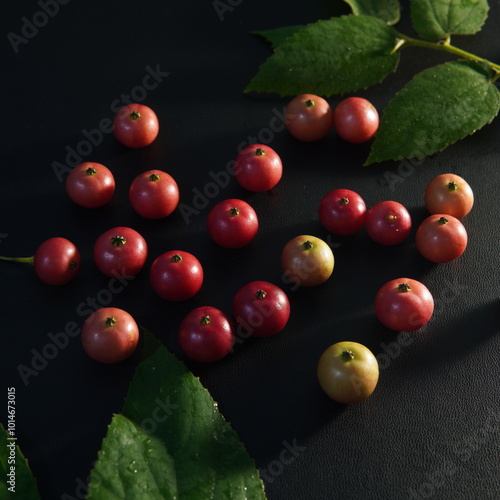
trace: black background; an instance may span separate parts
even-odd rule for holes
[[[150,1],[67,2],[16,53],[6,34],[20,34],[24,23],[42,9],[32,0],[2,6],[1,176],[0,181],[0,255],[31,256],[42,241],[53,236],[65,236],[78,246],[83,258],[80,276],[64,287],[49,287],[38,281],[29,265],[1,264],[1,376],[3,399],[0,420],[6,425],[6,387],[16,388],[18,442],[29,461],[44,499],[82,498],[83,487],[114,411],[120,411],[138,356],[116,366],[99,365],[86,357],[76,336],[25,385],[18,370],[51,343],[49,335],[61,332],[69,322],[83,323],[81,304],[94,297],[128,311],[181,358],[175,334],[181,318],[195,306],[210,305],[229,311],[232,295],[245,283],[259,278],[279,284],[288,294],[293,311],[287,329],[272,338],[246,340],[225,360],[209,366],[187,364],[209,390],[263,472],[269,499],[499,499],[499,391],[498,208],[499,120],[443,152],[413,163],[393,162],[362,168],[370,146],[344,144],[334,133],[317,144],[302,144],[290,137],[277,118],[288,100],[270,95],[244,95],[243,90],[271,50],[264,41],[249,34],[251,30],[307,23],[348,11],[342,2],[239,1],[220,16],[210,0],[194,2]],[[109,279],[95,270],[91,248],[99,233],[119,224],[136,228],[149,243],[148,267],[155,257],[170,249],[182,249],[197,254],[207,274],[201,292],[188,302],[173,305],[156,297],[149,286],[147,268],[108,301]],[[112,104],[132,90],[160,116],[160,137],[149,148],[128,151],[107,132],[83,159],[104,163],[114,172],[118,188],[110,205],[91,212],[71,204],[52,165],[66,163],[67,147],[76,148],[89,132],[114,115]],[[235,157],[240,146],[257,140],[271,145],[282,157],[285,175],[277,187],[266,193],[247,193],[231,178],[226,187],[216,187],[187,223],[180,210],[161,222],[143,220],[131,210],[127,196],[129,183],[139,172],[156,167],[172,174],[179,184],[182,204],[193,206],[196,188],[202,192]],[[470,244],[461,259],[439,266],[426,261],[416,252],[413,232],[426,215],[422,191],[435,174],[454,172],[470,181],[477,203],[464,221]],[[368,206],[390,198],[404,204],[414,218],[411,236],[398,247],[383,247],[370,241],[364,230],[347,239],[328,235],[318,222],[317,209],[322,196],[340,186],[360,192]],[[350,339],[366,344],[378,357],[382,371],[375,394],[362,403],[346,406],[329,401],[317,385],[315,370],[320,353],[333,342]],[[435,296],[436,310],[430,323],[411,336],[410,346],[396,343],[401,336],[384,328],[374,317],[373,302],[377,289],[388,280],[405,276],[423,281]],[[331,280],[318,288],[293,290],[283,279],[278,257],[284,244],[299,233],[323,237],[335,252],[336,266]],[[234,252],[217,247],[208,237],[204,222],[211,205],[231,196],[251,202],[260,218],[260,232],[250,246]],[[420,49],[404,50],[398,72],[359,95],[369,98],[380,111],[416,71],[450,59],[441,53]],[[485,28],[475,37],[456,37],[456,44],[492,60],[500,60],[499,3],[494,1]],[[169,74],[154,90],[139,93],[148,66]],[[399,29],[410,35],[409,7],[405,4]],[[280,464],[286,446],[296,446],[296,456]],[[330,98],[332,107],[342,98]]]

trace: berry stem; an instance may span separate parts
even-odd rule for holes
[[[444,51],[468,60],[480,62],[487,64],[495,73],[493,81],[500,77],[500,65],[493,63],[490,61],[452,45],[449,37],[443,40],[436,42],[431,42],[429,41],[416,39],[400,33],[397,34],[398,40],[394,52],[403,47],[410,46],[415,46],[439,50]]]
[[[34,256],[28,257],[10,257],[0,256],[0,260],[16,262],[32,264],[34,263]]]

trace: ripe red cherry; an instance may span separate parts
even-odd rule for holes
[[[77,274],[80,269],[81,258],[80,253],[74,244],[65,238],[55,237],[44,241],[37,249],[34,256],[28,257],[10,257],[0,256],[0,260],[4,260],[12,262],[22,262],[28,264],[32,264],[38,279],[49,285],[64,285],[73,279]]]
[[[468,237],[467,232],[461,221],[451,215],[439,214],[435,214],[428,217],[420,224],[415,235],[415,240],[417,249],[423,257],[435,263],[446,263],[456,259],[462,255],[467,247]]]
[[[155,259],[150,269],[150,281],[153,288],[156,293],[165,300],[174,301],[179,301],[186,300],[194,296],[200,289],[203,283],[204,273],[202,266],[196,257],[188,252],[176,250],[166,252]]]
[[[322,200],[319,207],[319,219],[323,226],[330,232],[337,235],[350,235],[355,233],[364,225],[366,217],[366,204],[360,195],[353,191],[346,189],[335,189],[327,194]]]
[[[124,145],[131,148],[137,148],[144,147],[152,143],[157,137],[159,130],[159,122],[156,114],[150,107],[139,104],[130,104],[121,108],[115,116],[113,123],[113,131],[117,140]]]
[[[102,164],[94,162],[84,162],[74,167],[68,175],[65,185],[66,191],[70,199],[75,203],[86,208],[96,208],[104,205],[110,201],[115,191],[115,180],[111,171]]]
[[[400,203],[393,201],[383,201],[375,205],[367,212],[365,224],[368,235],[377,243],[385,245],[395,245],[404,241],[409,235],[411,228],[411,217],[407,209]]]
[[[323,138],[327,135],[331,128],[333,123],[333,113],[329,104],[326,100],[319,96],[311,94],[303,94],[295,97],[288,104],[285,112],[286,126],[291,135],[297,139],[306,142],[312,142]]]
[[[208,363],[217,361],[221,359],[231,352],[234,344],[234,327],[229,317],[223,312],[216,308],[208,306],[203,306],[193,310],[185,316],[180,325],[178,335],[179,344],[183,352],[191,359],[198,362]]]
[[[79,251],[73,243],[64,238],[59,237],[55,237],[47,240],[40,245],[36,251],[33,258],[33,263],[35,272],[40,280],[51,285],[59,285],[66,284],[74,278],[80,269],[81,259]]]
[[[281,179],[283,170],[281,158],[271,147],[261,144],[254,144],[246,147],[241,150],[237,156],[234,167],[234,174],[237,181],[242,187],[250,191],[259,192],[269,190],[275,186]]]
[[[390,329],[397,331],[414,331],[419,329],[429,321],[434,311],[434,301],[432,295],[426,286],[417,280],[406,278],[399,278],[386,283],[378,290],[375,300],[375,313],[380,322]]]
[[[140,174],[132,181],[129,191],[129,199],[134,210],[140,215],[149,219],[157,219],[165,217],[171,214],[177,208],[179,201],[179,190],[176,182],[170,174],[159,170],[150,170]]]
[[[95,262],[98,269],[104,274],[111,277],[122,276],[134,276],[141,271],[146,261],[148,252],[148,246],[143,236],[133,229],[126,227],[116,227],[106,231],[98,237],[94,245],[93,253]]]
[[[283,290],[274,284],[264,281],[253,281],[241,287],[235,295],[232,302],[232,310],[233,316],[238,324],[244,328],[247,333],[257,337],[264,337],[273,335],[279,332],[284,328],[288,321],[290,316],[290,304],[287,296]]]
[[[90,315],[83,324],[81,335],[82,344],[87,355],[93,359],[102,363],[117,363],[122,361],[129,357],[135,350],[137,346],[139,338],[139,328],[133,317],[127,312],[121,309],[112,307],[105,307],[97,310]]]
[[[375,135],[379,125],[379,116],[377,110],[368,100],[358,97],[350,97],[341,101],[335,109],[333,117],[334,127],[340,137],[349,142],[354,143],[362,143],[367,141]]]
[[[258,219],[254,210],[249,204],[242,200],[236,199],[229,199],[218,203],[210,211],[207,218],[207,229],[210,237],[219,245],[226,248],[240,248],[246,245],[252,241],[256,235],[258,230]]]
[[[0,256],[0,260],[30,264],[34,266],[35,273],[40,280],[49,285],[61,285],[65,284],[74,278],[80,269],[81,258],[77,247],[70,241],[64,238],[58,237],[54,237],[43,242],[38,248],[33,256],[27,257],[14,257]]]
[[[436,176],[432,179],[427,186],[424,193],[424,202],[428,211],[432,214],[445,214],[450,215],[458,219],[465,217],[472,209],[474,202],[474,195],[471,187],[465,179],[453,173],[447,173]]]

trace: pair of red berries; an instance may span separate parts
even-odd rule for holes
[[[180,198],[178,185],[172,176],[164,171],[156,170],[148,170],[136,176],[129,187],[129,200],[134,210],[144,218],[155,219],[166,217],[177,208]],[[111,171],[104,165],[94,162],[84,162],[74,167],[66,179],[66,191],[70,199],[75,203],[86,208],[98,208],[108,203],[112,198],[115,191],[115,180]]]
[[[216,204],[210,211],[207,218],[207,229],[211,238],[222,247],[229,248],[240,248],[251,242],[257,233],[259,225],[257,215],[251,204],[239,199],[228,199]],[[270,147],[262,144],[253,144],[245,147],[239,152],[234,163],[233,172],[236,180],[244,189],[254,192],[260,192],[267,191],[275,187],[282,178],[283,170],[282,160],[276,151]]]
[[[129,227],[116,227],[106,231],[99,236],[95,242],[93,250],[94,261],[98,269],[107,276],[114,277],[129,277],[137,275],[143,268],[148,256],[148,246],[144,237],[137,231]],[[153,261],[150,270],[150,281],[154,290],[161,298],[171,301],[182,301],[192,297],[199,291],[203,283],[204,273],[202,266],[198,259],[189,252],[177,250],[164,252]]]
[[[375,134],[379,125],[379,116],[377,110],[368,100],[358,97],[350,97],[343,100],[332,110],[330,104],[322,97],[311,94],[302,94],[292,99],[288,104],[285,111],[285,123],[288,130],[296,139],[306,142],[311,142],[319,140],[325,137],[333,127],[339,136],[347,142],[356,143],[362,143],[371,139]]]
[[[386,245],[393,245],[401,243],[408,235],[411,229],[411,218],[407,209],[400,203],[393,201],[384,201],[378,203],[368,210],[362,197],[354,191],[346,189],[335,189],[324,196],[319,205],[319,219],[323,226],[330,232],[337,235],[351,235],[359,231],[364,224],[369,236],[378,243]]]
[[[240,288],[234,296],[231,304],[233,321],[231,317],[219,309],[208,306],[195,308],[185,316],[180,325],[178,333],[179,344],[183,352],[191,359],[198,362],[214,362],[220,360],[232,351],[236,341],[242,341],[250,336],[259,337],[268,337],[276,334],[283,330],[290,318],[290,304],[287,296],[283,290],[274,284],[264,281],[253,281]]]

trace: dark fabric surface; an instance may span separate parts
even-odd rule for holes
[[[232,297],[241,285],[260,278],[281,286],[290,298],[292,314],[286,329],[275,337],[242,341],[232,355],[213,365],[188,364],[213,396],[259,466],[270,500],[399,500],[406,498],[493,500],[500,497],[499,460],[499,319],[498,266],[499,120],[440,153],[416,162],[391,162],[362,168],[370,146],[345,144],[333,133],[315,145],[297,142],[284,130],[282,112],[287,100],[274,96],[245,95],[242,91],[270,52],[267,45],[248,31],[310,22],[348,11],[341,2],[225,1],[230,8],[219,14],[212,2],[61,2],[34,33],[22,27],[41,10],[40,2],[30,1],[2,6],[2,135],[2,161],[0,185],[0,255],[31,256],[42,241],[55,235],[71,239],[82,252],[82,269],[76,280],[64,287],[49,287],[38,281],[29,265],[1,263],[1,376],[3,400],[0,421],[6,424],[6,387],[16,388],[16,429],[18,441],[30,463],[44,499],[82,498],[88,475],[113,413],[120,411],[138,356],[114,367],[99,365],[86,358],[75,330],[96,306],[112,305],[127,310],[183,360],[175,335],[182,316],[196,306],[211,305],[229,312]],[[416,227],[427,215],[423,202],[424,187],[434,176],[451,171],[469,180],[477,202],[463,222],[469,234],[469,246],[460,260],[435,266],[418,255],[414,241]],[[319,224],[317,209],[322,196],[338,186],[359,192],[368,206],[390,199],[403,203],[411,213],[414,225],[408,240],[396,247],[384,247],[371,241],[364,230],[351,237],[330,236]],[[378,387],[368,401],[346,406],[329,401],[316,383],[316,362],[325,348],[339,340],[355,340],[368,346],[378,357],[381,371]],[[376,321],[373,308],[374,295],[383,283],[399,276],[422,280],[435,296],[436,308],[431,322],[413,335],[391,332]],[[92,258],[93,241],[104,231],[119,224],[136,228],[149,242],[147,268],[134,279],[123,280],[119,287],[97,271]],[[279,256],[284,243],[298,234],[313,234],[328,241],[337,259],[331,280],[316,288],[297,290],[283,278]],[[205,284],[195,299],[172,305],[153,295],[147,269],[157,255],[174,248],[194,253],[205,267]],[[260,218],[259,234],[249,246],[236,251],[219,248],[209,239],[205,227],[206,215],[215,202],[234,197],[250,202]],[[178,181],[182,207],[165,220],[147,221],[134,213],[128,201],[128,185],[138,173],[151,168],[166,170]],[[114,173],[118,187],[110,205],[91,211],[73,205],[64,193],[65,166],[77,158],[105,163]],[[228,171],[242,144],[266,142],[280,154],[284,167],[283,180],[269,193],[250,193],[240,188]],[[109,129],[115,110],[128,99],[148,104],[158,113],[161,128],[158,139],[144,150],[128,150],[117,143]],[[398,72],[363,93],[380,111],[416,70],[447,60],[441,53],[410,48],[403,55]],[[456,39],[462,47],[499,61],[498,2],[492,2],[489,22],[478,36]],[[25,42],[13,46],[7,35],[25,29]],[[401,31],[412,32],[405,3]],[[36,373],[22,378],[20,366],[33,368]],[[67,339],[53,352],[54,338]],[[330,98],[333,107],[341,98]]]

